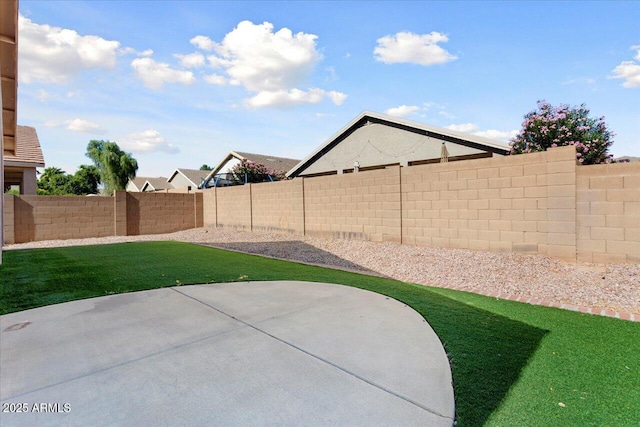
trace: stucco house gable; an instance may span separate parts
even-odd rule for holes
[[[148,178],[149,177],[140,177],[136,176],[138,177],[131,179],[130,178],[125,188],[126,191],[131,192],[138,192],[142,191],[142,187],[143,187]]]
[[[160,177],[156,178],[147,178],[140,191],[145,192],[161,191],[174,188],[172,184],[168,182],[168,179],[164,177]]]
[[[194,190],[198,188],[209,172],[205,170],[189,169],[179,168],[172,173],[168,179],[168,183],[174,188],[179,189],[185,189],[189,187]]]
[[[506,155],[510,150],[507,144],[491,139],[416,122],[374,112],[366,111],[358,116],[290,170],[287,174],[288,177],[325,175],[352,172],[356,169],[362,170],[382,168],[392,165],[407,166],[435,162],[439,162],[445,152],[448,161],[452,161],[483,157],[500,156]]]
[[[5,152],[4,159],[4,182],[5,188],[13,186],[19,186],[21,194],[37,194],[37,175],[36,168],[45,166],[45,162],[38,136],[35,127],[16,125],[15,151],[9,152]]]

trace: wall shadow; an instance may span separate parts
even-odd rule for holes
[[[136,235],[140,235],[140,203],[139,199],[135,197],[127,191],[126,196],[126,231],[128,236]]]
[[[493,412],[498,409],[512,386],[517,382],[522,371],[541,343],[548,331],[491,312],[440,294],[425,286],[399,282],[391,279],[373,280],[363,275],[346,284],[384,294],[408,305],[421,314],[434,330],[442,342],[451,364],[455,397],[457,426],[481,426],[485,424]]]
[[[35,241],[36,239],[36,230],[34,212],[34,206],[20,197],[14,197],[14,239],[15,243],[21,243]]]
[[[295,261],[345,270],[357,272],[383,277],[387,277],[375,271],[339,257],[329,252],[325,251],[301,241],[291,240],[293,241],[255,242],[214,243],[214,242],[201,243],[202,245],[214,247],[221,249],[230,250],[259,255],[263,255],[279,259],[291,261]]]

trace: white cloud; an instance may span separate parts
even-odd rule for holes
[[[334,91],[328,91],[330,92],[325,92],[328,98],[336,105],[342,105],[342,103],[346,100],[347,96],[346,94],[340,92]]]
[[[272,24],[267,22],[257,25],[247,21],[243,21],[232,31],[225,36],[221,44],[215,46],[216,53],[213,57],[219,65],[223,66],[230,77],[241,82],[243,86],[252,91],[274,91],[293,88],[304,81],[310,74],[321,57],[314,47],[317,36],[300,32],[294,35],[289,29],[284,28],[274,33]]]
[[[635,61],[624,61],[612,70],[613,74],[612,78],[625,80],[622,86],[627,88],[640,87],[640,46],[632,46],[631,49],[637,51],[634,57]]]
[[[157,131],[153,129],[149,129],[144,131],[129,134],[119,140],[118,143],[124,150],[130,151],[136,153],[142,153],[165,152],[170,154],[174,154],[179,152],[178,148],[168,141]]]
[[[152,49],[148,49],[143,51],[138,51],[133,48],[129,47],[128,47],[123,48],[118,50],[118,54],[121,55],[133,54],[140,57],[148,57],[152,56],[154,52]]]
[[[84,119],[76,118],[77,119],[63,121],[49,120],[44,123],[44,126],[49,127],[59,127],[64,126],[68,130],[84,133],[93,134],[104,134],[106,131],[98,124]]]
[[[101,134],[105,132],[105,130],[101,128],[98,124],[83,119],[75,118],[77,119],[70,120],[65,122],[66,126],[66,129],[78,132],[94,134]]]
[[[518,130],[505,131],[493,130],[487,130],[483,131],[473,132],[474,135],[480,136],[492,139],[501,140],[508,140],[514,137],[518,134]]]
[[[108,69],[114,67],[116,62],[116,53],[120,45],[118,41],[110,41],[94,35],[82,36],[75,31],[47,25],[39,25],[20,15],[18,21],[18,28],[20,41],[18,45],[19,55],[19,80],[24,83],[41,82],[64,84],[83,70],[98,68]]]
[[[211,74],[205,76],[204,79],[207,83],[222,86],[228,84],[228,82],[226,78],[225,77],[218,74]]]
[[[249,21],[242,21],[218,43],[205,36],[197,36],[191,39],[191,43],[203,50],[213,52],[207,57],[210,66],[221,72],[204,77],[208,83],[219,85],[235,85],[242,86],[253,94],[244,104],[253,108],[290,106],[302,104],[316,104],[327,98],[337,105],[342,104],[347,96],[343,93],[316,88],[301,89],[322,57],[316,49],[316,35],[301,32],[294,34],[288,27],[275,31],[272,23],[255,24]]]
[[[195,83],[195,78],[192,72],[188,71],[172,69],[167,63],[161,63],[157,62],[151,58],[138,58],[132,61],[131,66],[136,71],[136,76],[142,80],[145,86],[151,89],[161,89],[165,83],[179,83],[185,85],[189,85]]]
[[[175,54],[174,56],[179,59],[182,65],[186,68],[197,68],[205,65],[205,56],[198,52],[187,54],[188,55]]]
[[[376,48],[374,50],[375,60],[388,64],[397,63],[414,63],[426,66],[445,63],[457,59],[457,56],[451,54],[437,44],[443,43],[448,41],[448,37],[438,32],[420,35],[409,32],[400,32],[394,35],[389,35],[378,39]]]
[[[462,124],[453,124],[446,127],[448,129],[456,131],[469,133],[477,130],[477,125],[470,123],[464,123]]]
[[[216,44],[216,43],[212,41],[209,37],[198,35],[191,39],[190,42],[193,45],[203,50],[207,51],[211,51],[215,48]]]
[[[468,133],[479,136],[491,139],[502,140],[508,140],[512,138],[518,134],[517,130],[508,131],[490,130],[486,130],[478,131],[478,126],[472,123],[464,123],[462,124],[453,124],[446,127],[448,129],[461,132]]]
[[[421,110],[421,108],[417,106],[412,106],[403,105],[386,110],[386,114],[393,116],[400,117],[406,117],[415,114]]]
[[[327,92],[321,89],[313,88],[307,91],[303,91],[295,88],[290,90],[270,91],[262,91],[245,101],[245,105],[252,108],[273,107],[290,107],[303,104],[317,104],[321,102],[325,96],[329,98],[337,105],[341,105],[347,96],[339,92]]]

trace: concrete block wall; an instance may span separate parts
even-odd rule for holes
[[[3,235],[4,243],[8,244],[15,243],[15,229],[14,224],[15,220],[14,211],[14,206],[15,196],[10,194],[4,194],[3,207],[3,218],[5,224],[8,224],[4,228],[4,237]]]
[[[358,173],[309,178],[304,178],[304,206],[306,234],[329,237],[348,238],[376,241],[389,241],[401,243],[401,235],[400,166]]]
[[[304,179],[251,185],[252,223],[252,229],[256,230],[280,232],[304,235]]]
[[[547,254],[564,258],[575,258],[575,218],[575,153],[572,147],[564,147],[546,152],[506,157],[501,157],[417,166],[402,169],[403,243],[493,251],[512,251]]]
[[[216,227],[217,223],[217,219],[216,188],[202,191],[203,205],[202,213],[203,217],[203,225],[206,227]]]
[[[640,162],[584,166],[577,169],[577,234],[578,260],[590,262],[640,262]]]
[[[19,243],[31,241],[96,237],[110,236],[114,234],[114,218],[113,199],[109,197],[82,197],[22,195],[13,197],[13,242],[5,237],[5,243]],[[5,216],[5,236],[9,236],[11,232],[7,233],[7,229],[11,228],[10,219]]]
[[[248,184],[241,186],[216,188],[217,227],[251,231],[252,227],[252,213],[251,198],[252,184]],[[263,183],[258,185],[273,185],[271,184]]]
[[[126,193],[127,229],[127,235],[163,234],[202,226],[201,214],[197,213],[198,198],[202,208],[202,195],[198,193],[184,194],[130,192]]]

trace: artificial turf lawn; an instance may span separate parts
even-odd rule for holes
[[[640,426],[640,324],[619,320],[489,298],[473,294],[404,283],[393,280],[247,255],[178,242],[145,242],[109,245],[11,251],[4,252],[0,273],[0,312],[4,314],[49,304],[96,296],[184,284],[255,280],[299,280],[344,284],[378,292],[404,302],[424,316],[443,342],[452,366],[458,425],[562,426]]]

